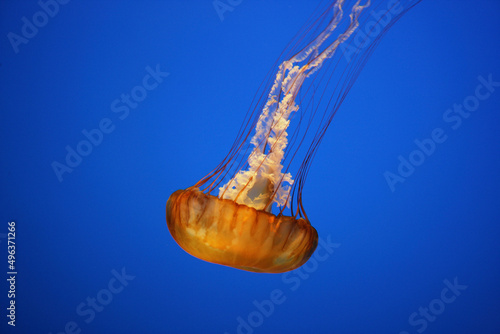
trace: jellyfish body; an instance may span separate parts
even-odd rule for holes
[[[192,255],[203,260],[244,270],[258,272],[277,273],[294,269],[300,266],[307,261],[317,246],[318,240],[318,235],[315,229],[305,219],[283,216],[277,216],[262,210],[257,210],[248,206],[239,204],[233,201],[205,194],[196,188],[189,188],[173,192],[167,204],[167,223],[173,237],[180,246]]]
[[[229,153],[219,166],[192,187],[174,192],[167,201],[167,225],[175,241],[188,253],[203,260],[244,270],[258,272],[277,273],[296,269],[306,262],[313,253],[318,243],[318,234],[309,222],[302,203],[302,191],[309,168],[318,147],[332,119],[367,59],[382,36],[399,17],[419,1],[361,1],[351,1],[347,7],[344,0],[339,0],[329,6],[306,26],[293,42],[277,68],[275,74],[264,88],[269,92],[266,99],[259,99],[250,111]],[[310,143],[300,164],[295,181],[289,171],[294,159],[307,139]],[[319,70],[328,60],[333,67],[332,73],[340,73],[332,92],[327,90],[333,81],[332,76],[318,76]],[[297,124],[291,132],[290,126],[292,118],[298,118]],[[374,6],[371,16],[367,14],[367,7]],[[302,91],[301,99],[302,103],[296,101]],[[323,113],[317,111],[320,107],[325,109]],[[285,209],[289,209],[291,213],[285,215]],[[346,7],[350,10],[349,14],[344,13]],[[360,22],[365,29],[360,32]],[[217,196],[209,194],[217,190]],[[274,206],[277,214],[271,213]]]

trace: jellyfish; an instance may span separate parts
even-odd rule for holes
[[[309,20],[288,46],[276,63],[275,69],[263,83],[260,96],[254,99],[234,142],[227,155],[217,167],[190,188],[175,191],[169,198],[166,207],[167,226],[174,240],[188,253],[202,260],[247,271],[267,273],[280,273],[298,268],[308,260],[318,246],[318,234],[306,215],[302,196],[306,178],[318,148],[330,123],[370,55],[388,29],[405,13],[420,1],[394,1],[359,0],[353,1],[338,0],[324,8],[318,7]],[[297,172],[292,176],[294,167]]]

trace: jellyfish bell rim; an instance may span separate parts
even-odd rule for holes
[[[274,214],[201,192],[197,187],[191,187],[186,189],[177,190],[169,197],[166,207],[166,218],[168,228],[173,238],[182,249],[191,255],[202,260],[247,271],[265,273],[280,273],[293,270],[303,265],[313,255],[318,243],[318,235],[316,230],[306,219]]]

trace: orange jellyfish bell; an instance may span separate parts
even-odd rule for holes
[[[420,1],[414,0],[365,0],[338,0],[313,16],[284,52],[275,71],[270,74],[261,89],[268,94],[257,94],[229,153],[215,169],[192,187],[174,192],[167,201],[166,216],[169,231],[180,247],[193,256],[206,261],[253,272],[280,273],[298,268],[310,258],[318,245],[318,234],[307,218],[302,201],[302,192],[311,163],[331,121],[380,38],[405,12]],[[303,161],[297,165],[293,159],[304,153]],[[327,64],[328,71],[320,75],[323,64]],[[296,168],[295,180],[290,171]]]
[[[174,239],[183,249],[192,255],[203,260],[244,270],[257,272],[278,273],[295,269],[299,267],[307,261],[316,248],[318,241],[318,234],[306,219],[283,216],[277,216],[262,210],[257,210],[251,207],[204,193],[193,187],[185,190],[178,190],[171,195],[167,203],[167,224]]]

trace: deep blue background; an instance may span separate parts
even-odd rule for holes
[[[311,13],[315,1],[244,1],[220,20],[210,1],[70,1],[15,54],[6,34],[20,33],[23,16],[31,18],[40,8],[36,1],[0,1],[0,138],[1,146],[0,277],[1,332],[34,333],[60,333],[71,320],[85,333],[237,333],[238,317],[246,320],[256,309],[253,302],[268,299],[275,288],[281,290],[285,299],[253,332],[260,333],[415,333],[424,327],[410,325],[408,317],[441,296],[445,279],[469,286],[427,326],[425,333],[500,333],[500,155],[500,87],[455,131],[442,118],[446,110],[474,93],[480,75],[500,82],[500,1],[424,1],[395,24],[374,53],[333,122],[312,167],[304,195],[307,214],[323,239],[341,244],[331,256],[309,269],[308,278],[297,278],[306,269],[289,274],[290,284],[283,275],[253,274],[200,261],[182,252],[169,234],[165,220],[165,204],[172,191],[190,186],[216,166],[227,152],[255,92],[278,55]],[[413,140],[428,138],[435,128],[442,128],[449,138],[392,193],[383,176],[384,171],[397,172],[399,154],[406,157],[416,148]],[[54,161],[64,162],[67,144],[74,148],[84,137],[81,131],[95,129],[103,118],[111,119],[115,127],[88,156],[59,182],[51,166]],[[122,120],[110,109],[110,103],[142,82],[147,66],[156,67],[171,74]],[[16,329],[6,325],[6,234],[9,219],[17,223]],[[77,315],[76,308],[89,297],[104,296],[113,273],[123,269],[134,277],[88,324],[89,317]]]

